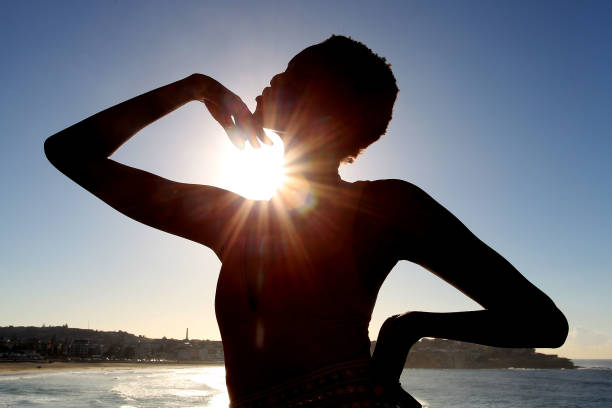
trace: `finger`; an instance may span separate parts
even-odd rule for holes
[[[237,118],[236,122],[237,126],[240,130],[244,139],[249,141],[253,148],[259,148],[260,144],[258,140],[255,132],[253,128],[250,123],[241,118]]]
[[[243,132],[240,130],[238,126],[233,125],[226,128],[225,129],[229,139],[237,148],[241,150],[244,149],[245,145],[245,137],[243,136]]]
[[[249,127],[247,134],[249,141],[252,147],[256,149],[260,148],[261,146],[257,138],[257,134],[255,128],[254,128],[252,123],[248,123],[248,129]]]
[[[258,149],[262,146],[261,145],[254,132],[250,132],[249,135],[249,141],[252,147],[256,149]]]
[[[235,124],[242,133],[242,142],[246,142],[247,138],[253,148],[261,148],[258,138],[267,143],[271,142],[264,133],[262,128],[256,125],[256,123],[253,119],[253,116],[244,102],[236,95],[228,92],[226,95],[225,103],[226,109],[232,113]]]
[[[257,127],[257,136],[260,141],[267,145],[271,146],[273,145],[273,141],[268,137],[262,127]]]
[[[242,131],[236,126],[232,117],[229,113],[225,112],[220,106],[208,101],[204,101],[212,116],[219,122],[226,132],[227,135],[231,142],[239,149],[243,149],[245,145],[245,138]]]
[[[236,125],[241,131],[244,138],[249,140],[249,141],[253,146],[253,139],[254,137],[252,128],[247,117],[242,113],[238,113],[234,115],[234,118]]]
[[[204,103],[211,114],[216,121],[225,129],[229,128],[229,127],[234,125],[230,114],[224,111],[220,106],[208,101],[204,101]]]
[[[241,100],[237,107],[237,112],[235,116],[236,123],[244,133],[248,139],[253,148],[257,148],[261,147],[261,146],[258,140],[258,135],[257,128],[253,120],[251,112],[248,109],[245,104]]]

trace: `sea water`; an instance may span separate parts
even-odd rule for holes
[[[574,360],[575,364],[583,368],[572,370],[507,369],[475,370],[443,370],[421,369],[404,370],[401,379],[402,386],[426,407],[437,408],[473,408],[477,407],[514,408],[550,408],[554,407],[575,408],[612,408],[612,360]]]
[[[145,368],[115,368],[9,373],[0,375],[0,408],[21,407],[199,407],[213,408],[228,407],[224,366],[186,367],[182,368],[149,367]],[[467,370],[405,369],[401,378],[402,386],[427,408],[473,408],[477,407],[506,408],[572,407],[581,408],[612,408],[612,360],[575,360],[576,364],[584,368],[573,370],[525,370],[521,369]]]

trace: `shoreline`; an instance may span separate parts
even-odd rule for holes
[[[95,370],[113,369],[126,370],[137,368],[157,368],[180,369],[195,367],[224,366],[224,361],[177,361],[151,362],[145,361],[141,362],[135,361],[44,361],[0,361],[0,375],[12,374],[13,373],[40,372],[44,371]],[[574,369],[586,369],[591,368],[578,365]],[[553,370],[563,370],[563,368],[557,368]],[[480,369],[472,368],[475,371]],[[479,368],[482,370],[488,368]],[[612,359],[608,360],[612,363]]]
[[[110,368],[119,369],[148,368],[156,367],[157,368],[165,368],[174,369],[204,366],[222,366],[224,362],[209,362],[205,361],[185,362],[136,362],[122,361],[118,362],[104,361],[97,362],[95,361],[41,361],[37,362],[29,361],[0,361],[0,375],[21,372],[36,372],[49,371],[72,370],[101,370]]]

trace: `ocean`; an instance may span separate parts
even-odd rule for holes
[[[186,366],[182,368],[149,367],[145,368],[110,368],[91,370],[65,370],[0,374],[0,408],[29,407],[119,407],[123,408],[150,407],[199,407],[213,408],[228,407],[228,398],[225,388],[223,366]],[[574,360],[575,364],[584,368],[573,370],[535,370],[515,369],[467,370],[405,369],[401,378],[402,386],[427,408],[517,408],[563,407],[572,408],[612,408],[612,360]]]

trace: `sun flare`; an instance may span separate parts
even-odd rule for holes
[[[271,146],[263,145],[257,150],[247,144],[243,150],[233,149],[227,152],[224,161],[225,165],[223,171],[226,188],[250,199],[266,200],[271,198],[284,181],[284,167],[283,144],[279,137],[273,132],[266,129],[266,133],[275,143]]]

